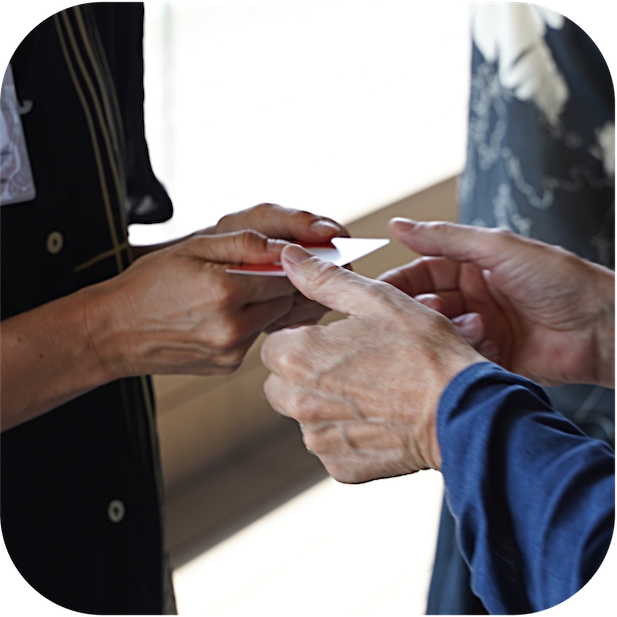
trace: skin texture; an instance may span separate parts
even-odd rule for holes
[[[176,245],[150,254],[141,258],[122,274],[97,286],[85,307],[88,335],[103,365],[109,373],[110,379],[145,374],[184,373],[200,375],[220,375],[229,373],[239,367],[246,353],[263,328],[290,311],[294,290],[288,281],[280,277],[265,281],[262,277],[236,276],[224,272],[230,262],[238,259],[244,262],[261,263],[277,259],[284,242],[267,240],[265,236],[250,231],[210,236],[196,235]]]
[[[2,430],[7,430],[50,410],[96,387],[122,377],[150,374],[183,373],[202,375],[225,375],[237,369],[251,345],[262,331],[300,323],[314,323],[324,314],[325,308],[302,297],[287,279],[229,274],[225,270],[233,263],[267,263],[278,261],[286,241],[265,236],[320,242],[345,233],[344,229],[328,219],[270,204],[261,205],[224,218],[214,227],[166,245],[135,249],[135,263],[118,276],[4,321],[1,325],[2,397]]]
[[[484,360],[461,337],[449,320],[389,285],[362,277],[350,271],[322,262],[297,246],[284,248],[282,262],[290,280],[306,296],[328,307],[348,315],[347,319],[324,326],[309,326],[277,332],[269,336],[262,348],[262,359],[272,373],[263,388],[274,409],[301,422],[306,446],[320,458],[331,475],[339,481],[353,483],[406,474],[425,468],[439,469],[441,461],[435,428],[436,411],[441,394],[452,378],[466,367]]]
[[[410,473],[425,468],[440,469],[441,457],[435,426],[439,399],[452,379],[466,367],[486,359],[470,345],[499,361],[505,368],[544,383],[588,382],[614,387],[614,274],[561,249],[505,232],[443,223],[418,223],[401,219],[391,222],[392,233],[417,253],[431,255],[381,275],[382,281],[373,281],[320,261],[295,245],[284,248],[281,260],[291,282],[307,297],[347,315],[347,319],[324,326],[309,326],[270,334],[262,348],[262,360],[272,372],[263,388],[275,410],[300,422],[307,447],[320,458],[330,474],[339,481],[353,483]]]
[[[241,229],[253,229],[271,238],[280,238],[291,241],[296,240],[302,242],[326,242],[336,236],[349,237],[349,232],[345,227],[326,217],[318,217],[305,211],[288,209],[274,204],[261,204],[250,209],[228,215],[222,218],[214,229],[215,233],[224,233]],[[268,326],[264,331],[269,333],[285,327],[301,324],[317,323],[327,311],[323,306],[307,299],[301,292],[295,291],[293,298],[293,304],[288,313]]]
[[[404,219],[394,219],[390,226],[393,235],[415,252],[429,256],[383,274],[380,278],[446,315],[462,327],[461,333],[482,353],[508,370],[525,376],[543,385],[557,385],[569,383],[589,383],[614,388],[614,273],[606,268],[586,261],[563,249],[516,235],[504,230],[478,228],[448,223],[418,223]]]
[[[254,207],[224,216],[216,225],[191,235],[208,235],[229,233],[249,229],[257,231],[268,237],[303,242],[326,242],[336,236],[350,237],[347,229],[329,218],[315,215],[305,211],[290,209],[275,204],[263,203]],[[328,311],[324,307],[307,299],[300,292],[295,291],[291,307],[288,312],[264,329],[268,333],[282,328],[301,323],[315,323]],[[136,247],[132,250],[137,258],[164,247],[171,246],[175,243],[150,247]]]

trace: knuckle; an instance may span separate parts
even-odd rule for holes
[[[448,232],[451,230],[455,228],[455,224],[453,222],[449,221],[439,221],[435,222],[431,222],[427,223],[429,226],[433,226],[440,229],[445,230],[443,231]]]
[[[221,284],[216,286],[212,290],[212,303],[217,311],[227,311],[238,304],[239,295],[238,290],[234,287],[228,284]]]
[[[225,351],[231,355],[231,351],[227,352],[241,343],[244,337],[244,333],[240,325],[232,319],[224,319],[217,327],[213,336],[212,343],[215,349],[221,351]]]
[[[291,380],[295,374],[299,373],[299,367],[305,363],[304,359],[296,346],[286,346],[285,348],[279,351],[278,360],[278,364],[286,376],[287,375]]]
[[[260,355],[262,361],[269,370],[281,376],[284,372],[284,368],[281,363],[281,359],[282,355],[281,351],[287,347],[290,334],[292,335],[296,334],[290,330],[283,329],[279,331],[269,334],[261,346]]]
[[[297,385],[304,383],[313,372],[311,354],[307,352],[311,349],[310,338],[312,331],[317,326],[300,326],[295,328],[283,330],[269,335],[262,348],[262,358],[269,367],[276,369],[276,373],[292,384]]]
[[[217,225],[217,228],[222,229],[226,229],[229,225],[233,220],[233,218],[234,214],[225,214],[219,221]]]
[[[448,329],[454,329],[450,327],[450,320],[444,317],[444,315],[434,310],[427,314],[428,324],[431,330],[435,330],[447,328]]]
[[[255,206],[250,209],[252,216],[260,220],[264,220],[272,216],[272,213],[284,209],[280,206],[269,202],[263,202]]]
[[[381,281],[368,281],[370,282],[360,281],[364,288],[364,293],[366,294],[367,302],[384,311],[398,305],[402,297],[406,301],[408,297],[397,289],[385,282]]]
[[[281,354],[278,361],[278,365],[282,373],[289,382],[296,384],[300,384],[305,383],[313,372],[311,363],[298,348],[287,349],[281,350]]]
[[[261,213],[270,211],[271,209],[275,209],[281,207],[274,204],[273,204],[269,202],[263,202],[251,208],[255,211]]]
[[[316,421],[319,414],[319,410],[316,406],[312,397],[306,393],[295,393],[289,400],[288,408],[291,415],[303,424],[310,424]]]
[[[421,303],[426,308],[421,313],[421,318],[425,326],[425,330],[428,332],[434,332],[444,328],[444,325],[450,324],[450,320],[448,319],[433,306],[428,306]]]
[[[226,354],[232,353],[231,349],[243,343],[244,337],[244,333],[240,324],[230,317],[226,317],[217,321],[217,325],[207,329],[204,336],[209,347],[219,354],[225,353]]]
[[[261,241],[265,238],[259,233],[253,230],[243,230],[236,233],[235,236],[236,248],[241,251],[245,251],[249,250],[253,248]]]
[[[494,235],[495,237],[505,241],[509,241],[513,239],[517,238],[517,234],[508,229],[504,228],[494,228],[490,229],[490,233]]]
[[[244,359],[245,354],[246,350],[242,348],[238,348],[238,345],[235,345],[231,348],[218,355],[218,361],[220,365],[225,366],[238,368]]]
[[[548,245],[550,250],[554,256],[558,258],[563,260],[565,264],[570,265],[576,264],[580,264],[580,258],[560,245]]]
[[[366,284],[365,287],[366,292],[369,298],[374,301],[379,302],[389,301],[392,291],[392,287],[382,282],[378,281],[372,282],[371,280],[370,284]]]
[[[319,456],[325,454],[324,441],[320,433],[314,431],[306,430],[303,435],[303,439],[305,446],[315,454]]]
[[[266,397],[270,403],[274,406],[279,398],[278,393],[276,386],[276,381],[281,379],[271,373],[266,379],[263,385],[263,392]]]
[[[455,224],[450,221],[428,221],[420,223],[427,229],[445,235],[452,233],[453,230],[455,230]]]
[[[320,218],[305,210],[291,209],[287,209],[290,216],[293,220],[304,219],[308,220],[311,219],[316,219]]]
[[[318,288],[324,287],[328,285],[330,281],[336,277],[341,276],[342,270],[340,267],[328,262],[321,261],[314,257],[310,259],[314,259],[317,265],[309,271],[307,277],[312,286]]]

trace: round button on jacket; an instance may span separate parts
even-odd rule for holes
[[[63,247],[64,240],[62,235],[59,231],[51,232],[47,238],[46,245],[48,252],[53,255],[58,253]]]
[[[107,511],[108,517],[110,521],[114,523],[118,523],[122,521],[124,517],[125,513],[125,507],[122,501],[118,500],[114,500],[109,503]]]

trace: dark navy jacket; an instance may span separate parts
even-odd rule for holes
[[[1,206],[2,320],[117,275],[131,263],[126,226],[132,222],[157,222],[171,217],[171,202],[151,171],[145,140],[143,122],[143,5],[134,3],[102,3],[72,7],[42,22],[25,39],[10,59],[36,191],[35,200]],[[9,553],[21,575],[41,594],[71,610],[102,614],[157,614],[169,609],[171,590],[163,549],[161,476],[151,387],[146,377],[115,381],[2,435],[1,451],[2,533]]]

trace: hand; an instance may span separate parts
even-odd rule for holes
[[[451,380],[466,367],[484,360],[462,338],[448,319],[422,305],[393,287],[321,261],[297,246],[289,246],[282,251],[282,263],[292,283],[307,297],[347,315],[347,319],[324,326],[309,326],[270,334],[262,347],[262,360],[272,372],[264,386],[266,395],[276,411],[300,421],[306,446],[320,458],[331,475],[339,481],[353,483],[406,474],[425,468],[439,469],[441,461],[436,433],[436,412],[441,395]]]
[[[275,204],[263,203],[251,208],[224,216],[212,230],[215,233],[224,233],[246,229],[252,229],[272,238],[280,238],[293,241],[321,243],[328,241],[337,236],[349,236],[348,230],[331,219],[306,212],[282,207]],[[296,292],[293,304],[289,312],[267,328],[265,332],[272,332],[283,328],[300,324],[316,324],[328,310],[319,304],[308,300],[300,292]]]
[[[220,375],[230,373],[239,367],[247,351],[260,333],[291,310],[295,290],[287,279],[275,277],[268,278],[230,274],[225,272],[231,263],[271,263],[279,259],[281,249],[287,242],[269,239],[255,232],[245,231],[215,236],[195,235],[182,242],[142,257],[120,275],[91,288],[90,299],[86,304],[86,320],[90,337],[102,364],[113,378],[146,374],[183,373],[202,375]]]
[[[583,260],[565,250],[501,230],[480,228],[444,223],[417,223],[404,219],[393,219],[390,230],[400,241],[419,254],[429,256],[383,274],[380,278],[458,322],[479,351],[505,368],[545,385],[557,385],[567,383],[590,383],[614,387],[614,273],[603,267]]]
[[[133,257],[137,259],[162,249],[170,247],[195,236],[221,234],[246,230],[254,230],[268,237],[304,242],[324,243],[336,236],[350,237],[347,229],[328,218],[312,214],[308,212],[286,208],[274,204],[262,203],[254,207],[224,216],[216,225],[197,232],[184,238],[163,244],[150,246],[132,247]],[[316,303],[308,300],[299,292],[295,292],[290,310],[278,320],[270,325],[265,331],[270,332],[294,325],[316,323],[328,310]]]

